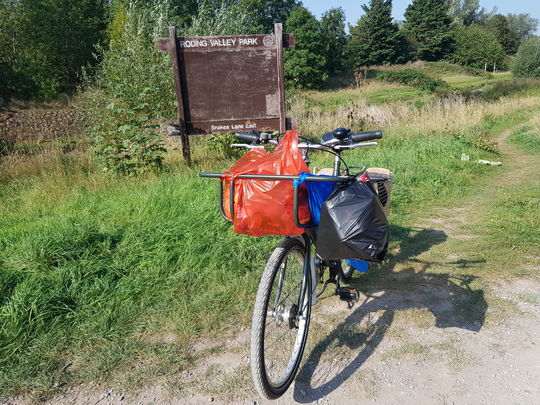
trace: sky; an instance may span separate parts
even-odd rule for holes
[[[345,11],[347,21],[351,24],[355,24],[363,13],[360,5],[367,4],[370,0],[302,0],[303,4],[319,18],[326,10],[335,7],[342,7]],[[495,6],[500,14],[514,13],[513,14],[527,13],[533,17],[540,20],[540,0],[481,0],[480,5],[486,9],[491,11]],[[393,0],[393,17],[398,20],[403,20],[403,15],[405,10],[412,0]]]

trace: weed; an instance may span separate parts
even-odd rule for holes
[[[520,300],[524,302],[529,304],[536,305],[540,304],[540,294],[528,293],[521,293],[516,296],[520,299]]]
[[[463,133],[453,135],[467,144],[479,149],[493,153],[498,153],[498,146],[497,142],[493,140],[488,132],[473,129]]]
[[[540,127],[537,125],[530,126],[526,126],[515,131],[508,139],[511,142],[518,145],[523,149],[530,152],[536,153],[540,153]]]
[[[395,82],[420,88],[423,90],[433,92],[447,88],[447,84],[442,80],[431,77],[421,71],[415,69],[409,68],[395,70],[386,68],[388,69],[375,70],[371,71],[370,76],[380,80]]]
[[[215,151],[225,156],[234,156],[239,157],[239,150],[231,147],[232,144],[236,143],[236,139],[234,134],[218,134],[216,135],[212,135],[208,141],[208,146]]]

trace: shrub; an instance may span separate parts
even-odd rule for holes
[[[512,64],[512,71],[516,77],[531,77],[540,78],[540,37],[529,37],[524,40],[520,46]]]
[[[224,134],[216,134],[211,136],[208,141],[209,147],[213,150],[224,156],[230,156],[237,157],[241,156],[240,150],[231,146],[233,144],[238,142],[234,134],[222,133]]]
[[[471,99],[481,99],[487,101],[494,101],[504,97],[512,95],[517,93],[540,88],[540,80],[534,79],[527,79],[519,78],[521,79],[516,79],[497,82],[490,86],[484,89],[469,89],[459,92],[459,95],[468,100]]]
[[[124,174],[134,174],[161,167],[165,150],[159,137],[152,131],[163,118],[174,116],[175,108],[170,55],[158,53],[155,48],[155,38],[166,33],[167,9],[158,3],[149,13],[138,13],[135,6],[129,6],[118,14],[118,18],[113,21],[115,29],[110,39],[109,50],[99,49],[102,60],[93,78],[87,70],[86,82],[87,86],[83,99],[83,108],[91,125],[91,133],[94,145],[93,150],[106,171],[112,171]]]
[[[483,92],[483,98],[487,101],[499,99],[499,98],[513,94],[524,91],[529,89],[540,88],[540,81],[532,79],[515,79],[502,82],[498,82],[494,84],[489,88]]]
[[[382,70],[375,70],[372,74],[376,79],[393,82],[397,82],[402,84],[420,88],[427,91],[434,92],[440,89],[446,88],[447,84],[442,80],[433,78],[416,69],[406,68],[405,69],[395,70],[386,69]]]
[[[501,45],[493,33],[478,25],[466,26],[455,28],[455,50],[452,56],[453,61],[458,64],[475,68],[483,68],[485,61],[489,66],[493,66],[494,61],[497,65],[498,70],[506,68],[505,63],[505,54]]]
[[[291,88],[304,89],[320,88],[323,83],[329,77],[325,71],[327,61],[323,55],[325,49],[321,35],[321,28],[320,24],[317,20],[306,8],[298,6],[294,8],[286,22],[285,27],[286,32],[294,33],[296,37],[296,49],[285,49],[285,76],[287,87]]]
[[[92,149],[98,158],[102,162],[105,171],[111,170],[118,174],[133,175],[143,173],[155,169],[160,169],[164,159],[163,155],[166,151],[160,136],[148,128],[141,128],[136,125],[123,125],[117,129],[104,135],[96,135],[93,140],[94,145]]]
[[[191,25],[180,33],[186,36],[210,36],[229,35],[252,34],[260,34],[264,29],[260,24],[256,15],[233,3],[229,4],[225,1],[219,8],[212,7],[212,3],[203,1],[199,6],[199,10],[197,15],[193,17]]]

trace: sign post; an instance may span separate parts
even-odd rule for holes
[[[189,141],[189,135],[215,133],[230,133],[240,131],[260,130],[284,132],[287,128],[287,120],[285,116],[285,106],[283,48],[294,48],[294,35],[283,34],[281,24],[275,24],[275,34],[202,37],[177,37],[176,27],[169,27],[169,38],[158,38],[157,43],[157,50],[171,53],[178,111],[178,122],[170,126],[169,134],[180,136],[182,143],[183,155],[186,163],[191,164]]]

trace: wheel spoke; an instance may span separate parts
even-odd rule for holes
[[[287,328],[284,332],[280,334],[277,338],[273,340],[272,344],[268,345],[265,344],[264,352],[265,350],[265,352],[272,347],[278,342],[280,341],[283,336],[291,333],[286,333],[290,330]]]

